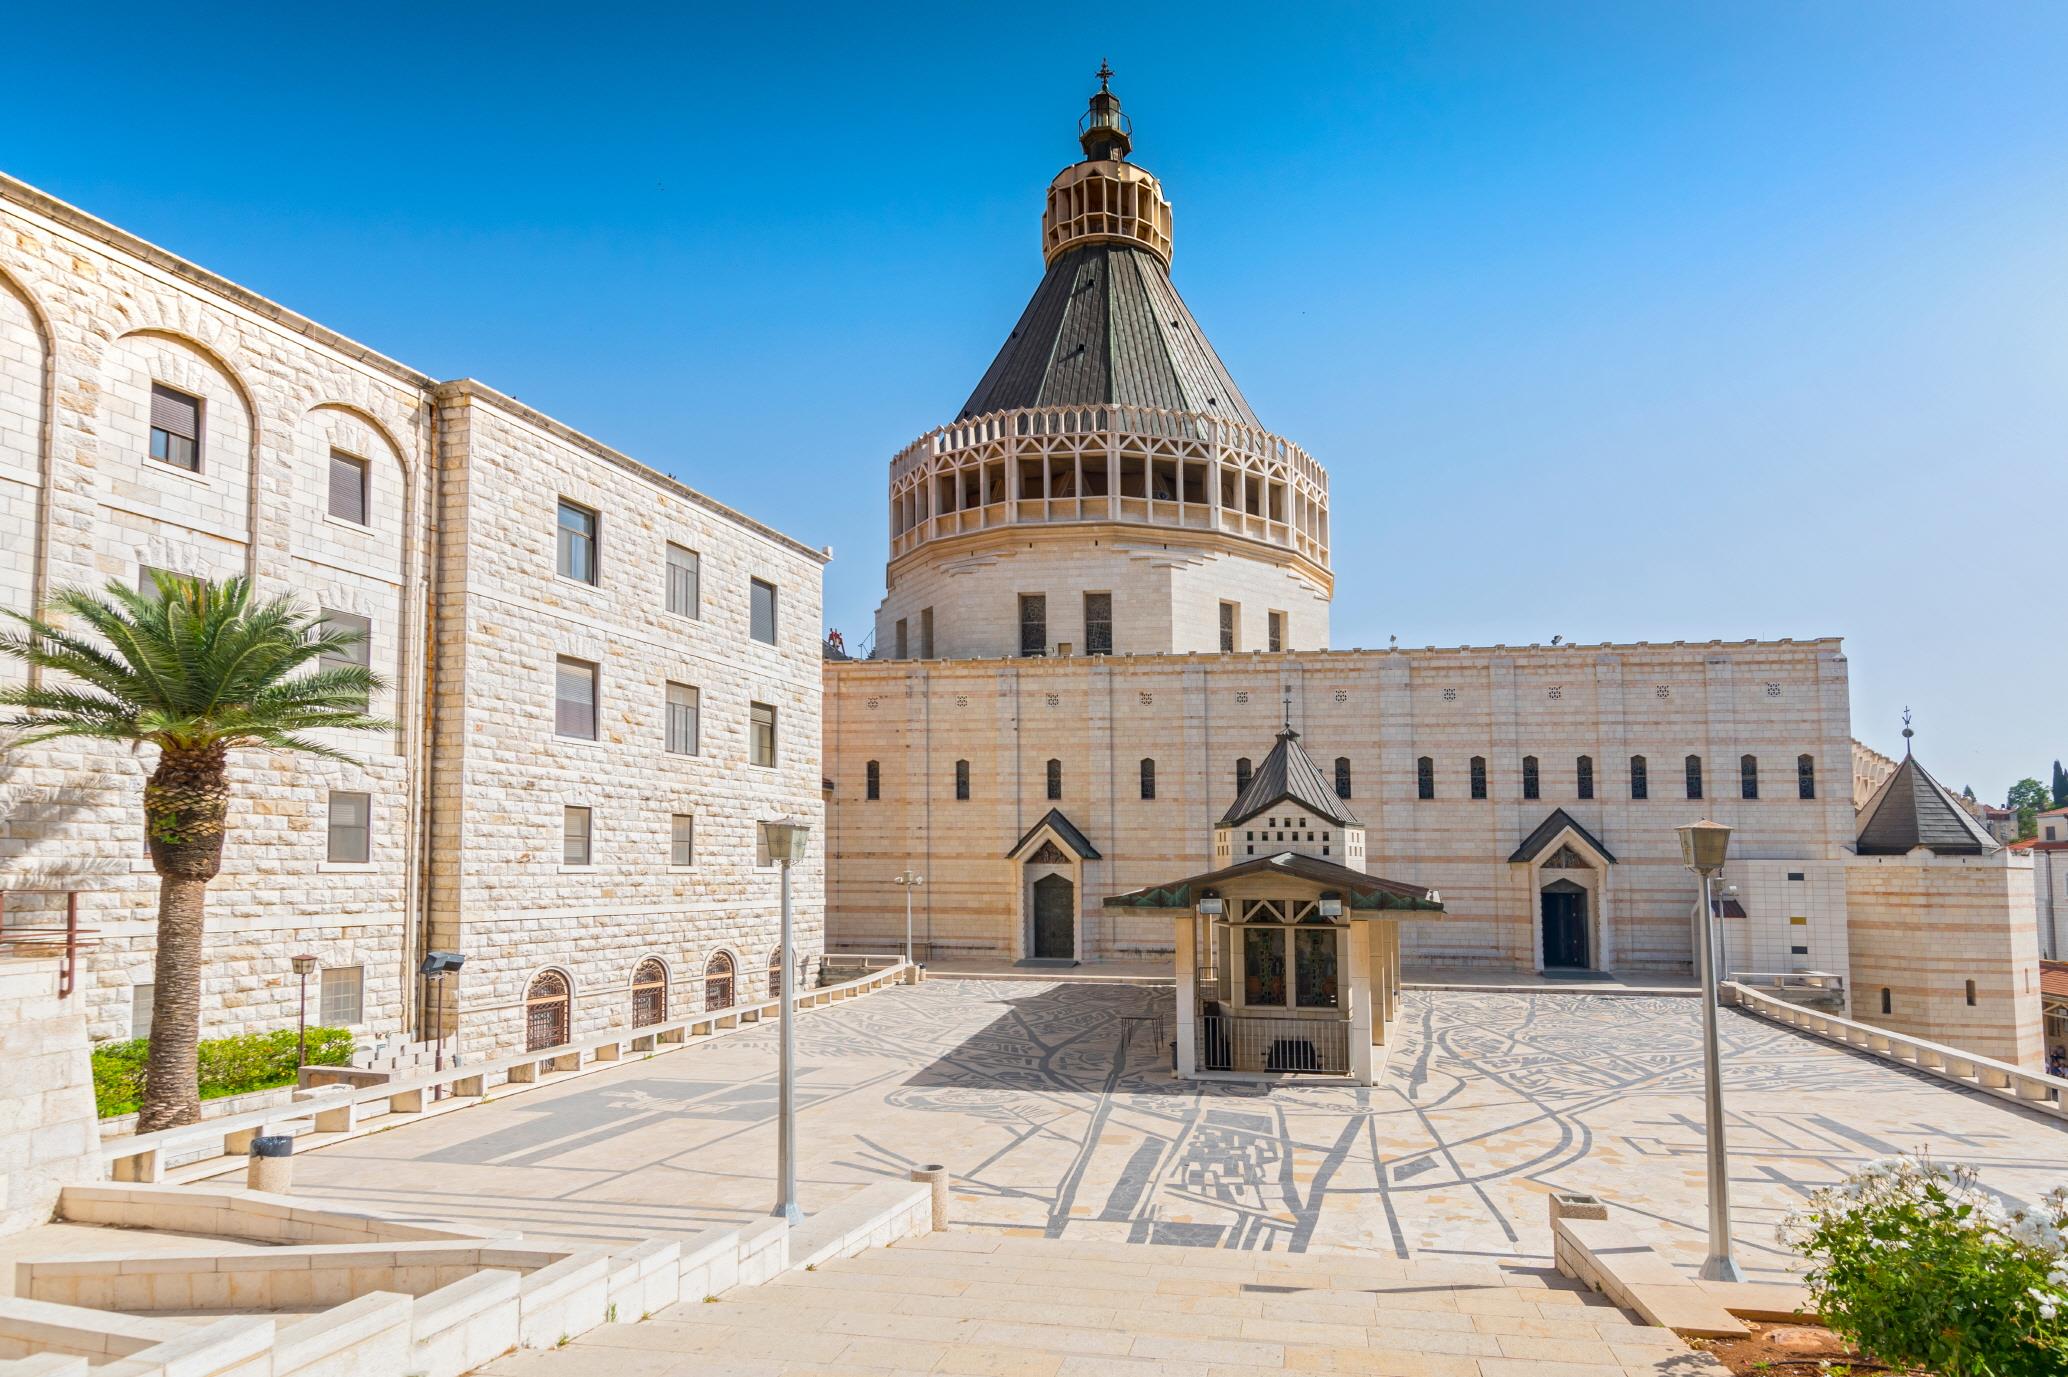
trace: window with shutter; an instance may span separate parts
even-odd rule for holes
[[[201,401],[197,397],[154,383],[151,390],[149,451],[151,458],[194,473],[200,470],[200,425]]]
[[[750,764],[772,768],[777,762],[776,710],[772,705],[755,702],[750,704]]]
[[[597,667],[594,663],[561,656],[556,663],[556,734],[567,737],[594,740],[597,735]]]
[[[700,751],[699,731],[700,691],[693,686],[670,682],[666,690],[666,749],[671,753],[695,755]]]
[[[370,618],[322,607],[320,619],[323,632],[357,635],[359,639],[324,654],[319,658],[319,668],[327,670],[344,667],[369,668],[371,663],[371,624]],[[362,709],[368,700],[360,699]]]
[[[592,822],[591,809],[584,806],[565,806],[563,810],[563,864],[571,866],[589,866],[592,862]]]
[[[334,449],[330,456],[328,495],[328,513],[331,517],[361,525],[368,525],[368,463],[364,460]]]
[[[370,858],[370,793],[334,791],[329,795],[327,861],[334,863],[367,863]]]
[[[751,638],[771,646],[777,643],[777,591],[774,584],[754,578],[750,583]]]
[[[696,551],[671,543],[666,546],[666,611],[691,618],[700,618],[700,555]]]

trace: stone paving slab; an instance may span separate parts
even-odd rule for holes
[[[1621,1207],[1634,1237],[1688,1267],[1702,1252],[1704,1202],[1697,1002],[1683,997],[1439,990],[1409,993],[1386,1083],[1369,1089],[1330,1083],[1189,1086],[1169,1076],[1170,992],[1110,983],[953,980],[899,988],[800,1021],[800,1186],[808,1211],[921,1162],[944,1161],[956,1175],[955,1219],[973,1234],[1052,1238],[1122,1264],[1141,1242],[1191,1245],[1200,1266],[1233,1252],[1355,1252],[1362,1266],[1549,1262],[1544,1196],[1554,1189],[1600,1192]],[[758,1220],[772,1204],[774,1026],[296,1157],[296,1192],[426,1217],[471,1220],[554,1241],[618,1243]],[[1755,1280],[1785,1277],[1792,1262],[1773,1241],[1773,1222],[1812,1189],[1879,1155],[1916,1150],[1980,1165],[1984,1181],[2012,1199],[2032,1199],[2067,1173],[2068,1127],[1729,1010],[1724,1019],[1732,1176],[1743,1262]]]

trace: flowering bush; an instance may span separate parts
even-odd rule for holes
[[[2013,1211],[1977,1183],[1973,1168],[1941,1166],[1921,1159],[1894,1157],[1872,1162],[1838,1185],[1818,1192],[1780,1224],[1780,1239],[1812,1263],[1805,1281],[1823,1320],[1833,1331],[1883,1363],[1923,1367],[1946,1377],[2059,1377],[2068,1367],[2068,1189],[2055,1188],[2036,1206]]]

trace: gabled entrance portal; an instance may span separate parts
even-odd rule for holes
[[[1587,894],[1585,888],[1569,880],[1558,880],[1546,885],[1541,892],[1542,953],[1544,969],[1588,969],[1590,964],[1588,935]]]

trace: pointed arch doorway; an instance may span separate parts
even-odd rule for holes
[[[1560,878],[1545,884],[1540,891],[1540,913],[1544,969],[1590,969],[1591,952],[1589,938],[1588,889],[1572,880]]]
[[[1050,872],[1032,881],[1032,925],[1030,955],[1036,960],[1070,960],[1076,956],[1075,886],[1067,874]]]

